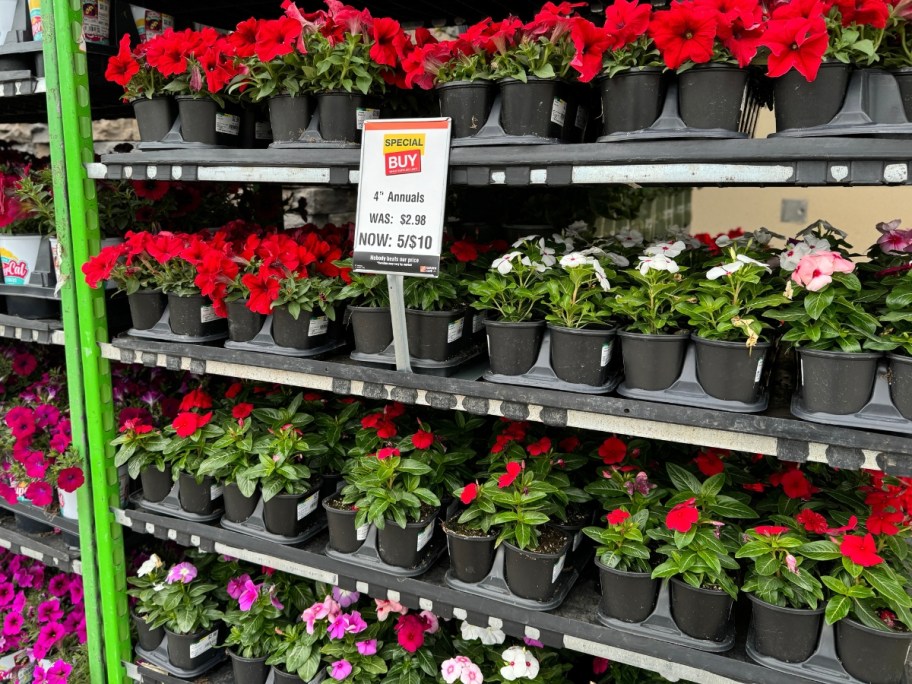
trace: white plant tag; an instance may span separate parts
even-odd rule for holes
[[[465,318],[464,317],[449,323],[447,331],[447,342],[450,343],[454,342],[462,338]]]
[[[582,529],[575,534],[572,546],[572,551],[576,551],[580,544],[583,538],[583,534]]]
[[[356,529],[356,537],[358,541],[363,541],[367,538],[369,530],[370,524],[364,524]]]
[[[219,484],[213,484],[210,488],[210,499],[214,500],[222,496],[224,490],[223,485]]]
[[[240,128],[240,117],[232,114],[218,113],[220,114],[216,114],[216,123],[215,127],[217,132],[230,135],[238,135]]]
[[[191,645],[189,650],[191,658],[195,658],[209,650],[215,647],[218,639],[218,631],[214,631]]]
[[[219,320],[219,316],[215,312],[213,306],[203,306],[200,310],[200,319],[201,323],[207,323]]]
[[[550,118],[551,122],[559,126],[563,126],[565,122],[567,109],[567,102],[559,98],[554,98],[552,105],[551,115]]]
[[[603,367],[607,366],[610,360],[613,344],[611,343],[606,343],[602,345],[601,358],[600,364],[602,368]]]
[[[319,492],[316,492],[306,499],[298,503],[297,508],[297,520],[302,520],[317,509],[319,501]]]
[[[327,316],[319,316],[317,317],[311,317],[308,329],[308,337],[315,337],[324,334],[328,331],[329,323]]]
[[[484,325],[485,317],[483,314],[474,314],[473,319],[472,330],[473,334],[480,332],[486,326]]]
[[[433,535],[436,522],[436,518],[426,526],[418,536],[417,541],[417,550],[420,552],[430,541]]]
[[[559,576],[563,569],[565,563],[566,557],[566,553],[557,561],[554,567],[552,574],[552,584],[556,582]]]
[[[755,384],[759,382],[761,378],[764,362],[763,358],[761,358],[758,363],[757,368],[755,374],[754,382]]]
[[[379,119],[380,112],[378,109],[364,108],[358,108],[356,111],[356,124],[357,130],[363,130],[365,121],[368,120]]]

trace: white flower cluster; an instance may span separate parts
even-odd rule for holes
[[[602,290],[606,292],[610,290],[610,284],[602,264],[591,255],[596,252],[602,252],[597,248],[591,248],[582,252],[572,252],[561,257],[559,264],[563,269],[568,270],[584,266],[589,266],[591,267]]]

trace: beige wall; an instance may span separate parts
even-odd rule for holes
[[[792,235],[809,223],[821,218],[827,220],[836,227],[849,233],[849,241],[862,253],[877,238],[876,223],[899,218],[904,220],[903,227],[912,227],[912,186],[897,187],[759,188],[703,188],[694,190],[692,202],[692,233],[707,232],[713,234],[735,228],[754,229],[762,226],[786,236]],[[784,199],[807,200],[807,223],[783,223],[780,219],[781,204]],[[766,111],[758,127],[757,136],[761,138],[773,129],[772,113]]]

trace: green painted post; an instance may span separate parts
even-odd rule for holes
[[[60,271],[63,276],[60,292],[64,327],[66,338],[65,350],[73,445],[82,458],[86,482],[78,491],[79,533],[84,593],[86,600],[86,619],[88,659],[92,684],[103,684],[105,676],[103,663],[102,614],[99,599],[95,553],[95,542],[85,423],[85,414],[82,385],[82,366],[79,348],[78,322],[73,270],[69,209],[67,201],[66,169],[60,101],[61,97],[56,46],[53,40],[46,40],[43,45],[46,77],[48,122],[51,147],[51,160],[55,206],[56,233],[62,256]],[[54,36],[54,17],[51,11],[44,19],[45,35]]]
[[[46,23],[50,13],[53,30],[46,29],[46,36],[55,43],[58,81],[54,109],[62,126],[62,135],[56,138],[64,146],[66,190],[70,222],[68,253],[79,326],[66,328],[68,352],[73,340],[73,331],[78,329],[78,344],[73,345],[82,360],[82,385],[85,401],[84,427],[90,466],[91,508],[95,526],[98,595],[103,622],[104,663],[108,682],[120,684],[128,680],[122,661],[130,658],[131,650],[122,527],[112,518],[111,507],[120,505],[119,477],[113,463],[113,449],[109,445],[115,430],[110,365],[101,355],[98,343],[108,339],[104,291],[89,289],[81,275],[81,267],[90,256],[98,253],[101,239],[94,182],[87,178],[84,164],[93,161],[94,157],[87,63],[82,31],[82,0],[54,0],[42,8]],[[89,523],[90,518],[80,521],[80,530]]]

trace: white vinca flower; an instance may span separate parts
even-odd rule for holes
[[[592,262],[592,259],[579,252],[570,252],[572,253],[562,256],[559,262],[560,266],[566,269],[575,268]]]
[[[614,265],[620,268],[625,268],[629,266],[630,262],[628,258],[622,255],[611,252],[607,252],[606,256]]]
[[[463,639],[469,641],[479,640],[484,646],[490,646],[502,644],[505,640],[505,634],[502,630],[489,627],[484,628],[475,626],[463,620],[461,627],[461,634]]]
[[[750,264],[762,267],[764,269],[769,273],[771,270],[768,264],[754,259],[742,254],[738,254],[736,258],[740,262],[746,264]]]
[[[736,261],[726,264],[722,264],[711,269],[707,272],[706,276],[708,280],[715,280],[723,276],[732,274],[740,269],[745,264],[740,261]]]
[[[672,259],[663,255],[654,255],[652,256],[642,256],[638,257],[640,262],[638,269],[642,275],[646,275],[650,270],[665,271],[672,273],[678,272],[679,268],[676,262]]]
[[[555,249],[548,247],[544,238],[539,239],[539,248],[542,255],[542,263],[549,267],[553,266],[558,262],[555,256]]]
[[[811,248],[806,242],[798,242],[779,254],[780,267],[784,270],[790,272],[794,271],[803,257],[811,253]]]
[[[150,574],[163,566],[163,562],[156,554],[152,554],[140,567],[137,572],[137,577],[143,577]]]
[[[610,283],[602,265],[597,261],[593,259],[591,262],[593,269],[600,286],[605,292],[610,291]]]
[[[565,254],[566,253],[572,252],[574,248],[574,243],[572,239],[559,233],[553,233],[552,236],[552,241],[556,244],[563,246]]]
[[[518,239],[518,240],[511,245],[514,247],[519,247],[525,243],[530,242],[537,240],[540,236],[535,234],[531,234]]]
[[[717,247],[723,248],[728,246],[732,244],[733,240],[726,235],[721,235],[715,239],[715,243]]]
[[[578,236],[583,233],[587,231],[589,227],[586,221],[582,220],[577,220],[566,227],[563,232],[568,235],[574,236]]]
[[[762,227],[752,233],[752,239],[761,246],[766,245],[775,237],[780,239],[784,236],[772,232],[765,228]]]
[[[635,229],[629,229],[616,233],[613,238],[621,245],[626,248],[629,248],[641,246],[644,242],[644,237],[642,233]]]
[[[819,238],[813,235],[807,235],[804,237],[804,241],[810,248],[812,253],[822,251],[831,251],[831,246],[829,240],[825,238]],[[843,232],[843,238],[845,235]]]
[[[500,274],[505,275],[511,272],[513,268],[512,260],[517,257],[521,257],[521,252],[515,251],[506,254],[494,260],[491,265],[492,270],[497,270]]]
[[[508,681],[513,681],[521,679],[534,679],[538,675],[540,667],[536,658],[528,651],[524,648],[515,646],[508,649],[502,653],[502,657],[506,664],[501,668],[501,676]]]
[[[644,250],[644,254],[649,255],[663,255],[672,259],[681,254],[686,248],[683,240],[677,240],[672,242],[668,242],[656,243]]]

